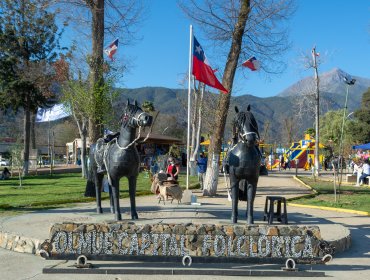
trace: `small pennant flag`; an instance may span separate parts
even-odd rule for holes
[[[259,70],[260,66],[260,63],[254,56],[250,58],[241,64],[243,65],[241,66],[247,67],[253,71]]]
[[[118,39],[117,39],[113,41],[104,51],[111,60],[113,60],[113,56],[116,52],[118,47]]]

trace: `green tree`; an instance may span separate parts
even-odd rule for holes
[[[144,101],[142,105],[143,112],[144,111],[148,113],[156,111],[155,110],[155,108],[153,102],[149,101]]]
[[[24,112],[24,131],[23,136],[24,140],[23,157],[24,161],[23,170],[24,175],[28,174],[29,159],[31,114],[35,112],[38,106],[45,105],[50,97],[52,97],[52,82],[53,72],[50,64],[57,56],[60,34],[55,23],[55,14],[44,9],[49,5],[49,0],[0,0],[0,106],[2,109],[7,108],[12,108],[16,110],[23,108]]]
[[[307,128],[304,133],[310,135],[310,137],[314,138],[316,134],[315,129],[313,128]]]
[[[91,101],[92,109],[95,110],[93,115],[89,116],[88,127],[88,131],[90,142],[95,143],[103,134],[103,123],[104,117],[101,113],[100,106],[100,102],[104,97],[106,63],[104,63],[104,45],[108,41],[106,37],[112,38],[119,37],[119,46],[132,43],[137,35],[137,27],[142,18],[145,7],[140,0],[124,0],[120,1],[100,0],[57,0],[55,1],[65,15],[65,19],[75,26],[79,37],[88,34],[90,41],[91,50],[87,60],[88,68],[88,74],[86,76],[90,84]],[[120,71],[127,69],[126,65]],[[72,5],[74,10],[69,9]],[[86,53],[85,49],[82,53]],[[86,23],[90,26],[85,25]]]
[[[322,118],[320,125],[320,143],[322,143],[333,148],[333,152],[338,155],[339,154],[341,135],[342,131],[343,117],[343,108],[342,110],[328,111]],[[353,138],[354,136],[352,132],[353,128],[358,126],[358,120],[353,120],[345,119],[343,130],[343,146],[344,156],[346,153],[350,153],[351,147],[353,143]]]
[[[365,143],[369,142],[370,138],[370,88],[368,88],[368,90],[363,94],[360,109],[356,111],[354,115],[358,122],[352,129],[353,139],[357,144]]]
[[[77,125],[82,143],[81,155],[82,171],[82,175],[85,179],[87,176],[87,146],[88,124],[90,118],[92,118],[98,114],[101,119],[101,123],[108,123],[112,121],[113,114],[111,112],[113,111],[112,104],[117,94],[111,93],[111,84],[109,79],[102,84],[101,88],[91,87],[89,81],[83,80],[81,74],[78,75],[78,79],[74,80],[70,71],[69,63],[63,57],[54,64],[55,71],[58,77],[58,81],[62,89],[62,94],[61,99],[70,110]],[[95,102],[98,102],[99,106],[95,107]]]

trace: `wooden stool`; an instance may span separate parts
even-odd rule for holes
[[[288,222],[287,212],[286,201],[285,197],[277,196],[266,196],[265,206],[264,211],[264,216],[263,220],[265,221],[266,219],[268,220],[268,224],[272,224],[274,218],[277,218],[277,221],[279,221],[285,224],[289,223]],[[274,212],[274,206],[275,200],[277,203],[277,210],[278,211]],[[284,213],[281,212],[281,206],[282,202],[284,205]]]

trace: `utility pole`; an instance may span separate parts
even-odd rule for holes
[[[348,98],[349,90],[349,86],[354,85],[356,81],[356,79],[354,79],[351,77],[344,77],[343,79],[346,84],[346,89],[345,102],[343,114],[341,130],[340,143],[339,154],[340,156],[339,161],[339,165],[338,171],[340,167],[340,176],[338,186],[338,190],[340,191],[341,184],[342,182],[343,166],[343,162],[344,158],[343,153],[343,139],[345,122],[347,118],[349,115],[346,117],[347,109]]]
[[[314,156],[315,160],[314,165],[314,174],[316,177],[319,176],[319,168],[320,164],[319,159],[319,78],[318,73],[317,60],[316,59],[319,54],[316,51],[316,46],[314,46],[312,50],[313,67],[315,72],[315,83],[316,87],[315,96],[315,145]]]

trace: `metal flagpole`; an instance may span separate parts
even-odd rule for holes
[[[189,173],[190,153],[190,132],[191,104],[191,79],[192,75],[193,49],[193,29],[191,24],[190,26],[190,32],[189,59],[188,80],[188,113],[187,140],[187,161],[186,166],[187,164],[186,171],[186,188],[188,191],[189,187]]]

